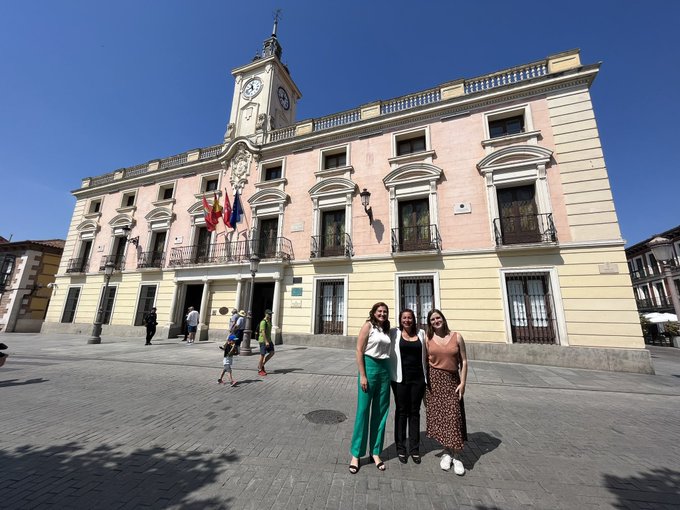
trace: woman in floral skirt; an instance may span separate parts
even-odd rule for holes
[[[428,385],[425,395],[426,423],[427,435],[440,443],[445,449],[441,458],[440,467],[447,471],[453,467],[457,475],[464,475],[465,469],[460,457],[467,435],[463,397],[465,390],[467,371],[467,360],[464,341],[462,335],[449,329],[447,322],[441,311],[434,309],[428,313],[427,324]]]

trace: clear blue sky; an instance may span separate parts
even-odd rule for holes
[[[604,62],[591,92],[623,236],[631,244],[680,223],[680,164],[668,155],[678,145],[680,112],[679,1],[500,1],[470,2],[448,0],[420,2],[351,0],[339,2],[316,1],[134,0],[101,1],[91,0],[0,1],[0,233],[15,240],[61,238],[66,235],[75,201],[69,191],[79,187],[81,179],[220,142],[225,131],[233,89],[231,69],[249,62],[271,30],[273,9],[283,9],[278,37],[284,49],[283,60],[304,95],[298,107],[298,120],[322,116],[370,102],[413,92],[459,78],[470,77],[533,61],[567,49],[580,48],[582,63]]]

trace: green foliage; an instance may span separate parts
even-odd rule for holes
[[[669,322],[664,324],[663,323],[664,329],[664,336],[671,338],[678,336],[680,336],[680,324],[677,322]]]

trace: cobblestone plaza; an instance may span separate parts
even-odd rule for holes
[[[426,438],[422,465],[398,463],[392,437],[392,422],[388,425],[385,455],[387,471],[382,473],[364,462],[357,476],[347,470],[356,396],[356,372],[353,351],[279,345],[268,377],[257,377],[256,356],[236,359],[234,375],[240,383],[234,388],[217,384],[222,355],[213,341],[187,346],[177,340],[161,340],[148,347],[139,339],[104,337],[102,345],[86,345],[85,339],[64,335],[0,334],[11,356],[0,372],[0,480],[1,508],[240,508],[373,509],[654,508],[680,508],[679,440],[680,354],[672,349],[652,348],[657,376],[472,361],[466,396],[469,440],[463,459],[468,472],[463,478],[439,469],[440,448]],[[313,424],[305,415],[318,410],[339,411],[348,419],[332,424]]]

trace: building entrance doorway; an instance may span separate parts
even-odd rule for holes
[[[252,311],[252,326],[253,332],[252,337],[255,341],[257,339],[258,327],[260,323],[263,319],[265,314],[265,310],[272,310],[273,305],[274,291],[275,284],[272,282],[259,283],[255,282],[254,289]]]
[[[184,331],[187,310],[191,305],[196,310],[200,312],[202,295],[203,289],[203,284],[192,284],[190,285],[186,285],[186,289],[184,303],[181,313],[182,326]]]

